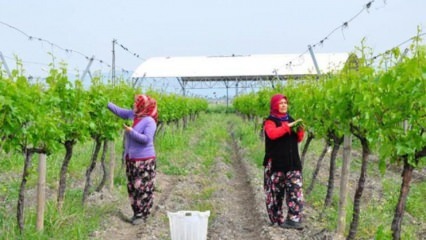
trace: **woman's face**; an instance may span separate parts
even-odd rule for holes
[[[286,99],[284,98],[282,99],[278,102],[278,111],[282,114],[283,114],[287,113],[288,109],[288,104]]]

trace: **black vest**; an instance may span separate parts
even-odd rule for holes
[[[267,165],[269,159],[272,159],[272,172],[281,171],[285,172],[295,170],[302,170],[302,168],[298,149],[297,134],[296,132],[291,132],[291,134],[286,133],[285,135],[277,139],[271,140],[265,132],[265,155],[264,159],[263,166]],[[270,116],[265,120],[273,120],[278,128],[282,125],[280,120]],[[288,122],[292,122],[295,120],[290,117]]]

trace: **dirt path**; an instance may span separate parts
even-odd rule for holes
[[[237,239],[258,240],[269,239],[262,233],[264,222],[256,208],[256,202],[255,193],[250,184],[252,178],[247,171],[246,166],[242,157],[240,147],[234,136],[232,126],[230,126],[227,131],[231,133],[231,137],[226,144],[230,156],[232,161],[230,164],[226,164],[222,161],[217,161],[216,168],[218,172],[226,172],[233,177],[227,180],[223,175],[217,175],[216,182],[222,182],[221,187],[215,197],[222,210],[211,226],[209,234],[209,239]]]
[[[327,239],[321,230],[312,225],[301,231],[283,229],[269,226],[264,204],[262,184],[262,171],[249,164],[242,148],[233,133],[233,127],[229,122],[227,130],[230,136],[225,139],[217,139],[217,143],[224,149],[224,154],[218,154],[210,171],[206,174],[196,170],[185,176],[175,176],[165,175],[159,170],[157,176],[157,187],[152,215],[144,225],[132,226],[128,220],[128,216],[131,216],[131,211],[125,195],[116,199],[117,209],[115,213],[107,217],[102,229],[93,234],[93,239],[144,239],[148,240],[165,239],[170,239],[168,211],[191,210],[189,206],[208,206],[211,212],[208,229],[208,240],[236,240],[297,239]],[[191,142],[196,143],[203,134],[195,134]],[[187,157],[202,158],[204,156],[194,156],[189,148]],[[194,165],[189,167],[199,169],[194,160]],[[205,201],[197,201],[205,195]],[[311,211],[308,205],[305,211]],[[211,195],[207,194],[211,191]],[[318,238],[316,236],[319,231]]]

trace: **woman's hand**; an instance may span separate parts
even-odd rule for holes
[[[132,131],[132,127],[128,126],[125,124],[123,124],[124,128],[125,128],[126,132]]]
[[[290,127],[297,126],[299,123],[300,122],[304,121],[302,119],[298,119],[290,123],[288,123],[289,128]]]

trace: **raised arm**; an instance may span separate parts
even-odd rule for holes
[[[113,103],[111,102],[109,102],[107,106],[108,109],[117,116],[123,119],[130,119],[134,118],[134,114],[133,110],[129,109],[126,109],[119,107]]]

